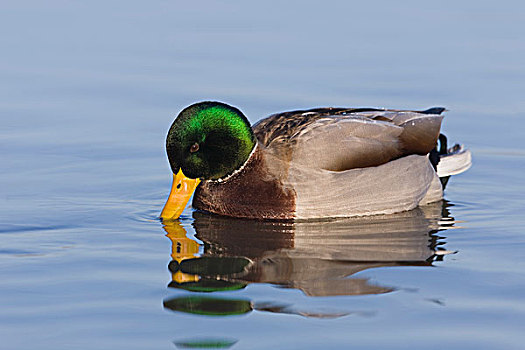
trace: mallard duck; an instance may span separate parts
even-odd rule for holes
[[[454,155],[447,151],[443,136],[439,153],[437,147],[444,108],[436,107],[423,111],[413,111],[365,108],[319,108],[278,113],[261,120],[252,127],[246,117],[239,109],[220,102],[199,102],[182,110],[169,129],[166,141],[166,147],[169,163],[173,172],[173,185],[167,202],[161,214],[162,220],[177,219],[194,192],[192,208],[226,216],[260,219],[304,219],[389,214],[413,209],[418,206],[442,199],[444,183],[440,179],[466,170],[470,165],[470,153],[459,146],[453,147]]]

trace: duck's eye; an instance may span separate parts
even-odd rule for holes
[[[199,145],[198,143],[194,143],[190,148],[190,152],[193,153],[198,151],[199,149]]]

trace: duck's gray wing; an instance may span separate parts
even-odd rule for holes
[[[379,165],[402,156],[413,154],[426,154],[435,147],[439,133],[442,117],[435,113],[442,112],[442,108],[435,108],[425,111],[407,111],[347,108],[323,108],[310,110],[287,112],[270,116],[254,125],[254,132],[259,141],[270,152],[282,159],[307,167],[338,171]]]
[[[283,139],[290,138],[299,131],[323,117],[348,114],[354,112],[381,112],[385,110],[370,108],[343,108],[328,107],[324,108],[318,108],[303,110],[297,110],[279,113],[271,115],[259,121],[252,127],[256,136],[261,143],[267,148],[277,138]]]

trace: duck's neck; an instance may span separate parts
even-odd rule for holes
[[[207,180],[210,182],[214,182],[219,183],[227,181],[238,174],[243,171],[247,164],[251,162],[254,157],[254,155],[259,147],[257,142],[256,141],[252,149],[244,163],[237,169],[223,178],[218,179],[214,180]]]

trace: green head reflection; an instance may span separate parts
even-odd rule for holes
[[[225,316],[240,315],[248,313],[253,310],[250,300],[218,298],[214,297],[190,296],[185,297],[178,297],[166,300],[163,303],[164,307],[173,311],[210,316]]]

